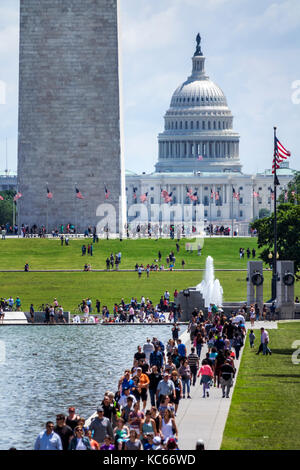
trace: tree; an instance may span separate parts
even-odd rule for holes
[[[279,260],[291,260],[295,262],[295,274],[300,268],[300,205],[296,205],[292,203],[283,203],[278,206],[277,211],[277,249],[279,256]],[[269,254],[274,252],[274,213],[271,216],[259,219],[252,223],[250,227],[257,229],[258,235],[258,247],[265,249],[260,253],[260,257],[265,263],[270,264]]]
[[[259,219],[267,217],[270,215],[270,210],[265,208],[263,208],[259,210]]]
[[[279,196],[278,198],[278,202],[283,203],[289,202],[290,203],[295,204],[299,204],[300,202],[300,172],[296,172],[296,173],[293,179],[288,183],[288,187],[284,190],[282,192]],[[286,195],[284,194],[287,193]]]

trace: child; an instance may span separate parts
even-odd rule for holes
[[[253,348],[254,346],[255,335],[253,331],[254,330],[250,330],[249,337],[250,343],[250,347]]]

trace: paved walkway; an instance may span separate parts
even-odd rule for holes
[[[213,387],[210,390],[210,396],[207,398],[202,398],[202,386],[200,386],[200,378],[198,378],[195,387],[191,386],[191,394],[192,399],[182,399],[179,404],[176,422],[178,429],[179,442],[178,442],[180,450],[195,450],[195,446],[198,439],[204,440],[206,450],[219,450],[221,446],[224,431],[228,414],[230,409],[231,399],[235,384],[243,351],[242,348],[239,360],[235,360],[236,374],[233,386],[230,393],[230,399],[222,398],[222,392],[221,388]],[[257,321],[252,329],[258,330],[262,327],[268,329],[276,329],[279,325],[274,321]],[[189,334],[185,331],[180,337],[185,346],[186,344],[188,355],[191,347]],[[206,344],[202,349],[200,361],[205,357],[207,350]],[[90,421],[97,415],[95,413],[87,419],[86,424],[89,425]],[[247,332],[251,327],[250,322],[246,322],[246,326]],[[148,397],[147,409],[150,407],[150,402]],[[257,333],[256,335],[258,344],[259,338]],[[182,329],[186,328],[182,325]],[[111,388],[114,390],[115,386]]]
[[[221,388],[211,387],[209,398],[202,398],[202,386],[200,386],[200,378],[198,378],[195,387],[191,386],[191,395],[192,399],[181,399],[179,406],[176,421],[178,427],[179,443],[180,450],[194,450],[197,440],[200,439],[204,440],[206,450],[219,450],[221,446],[224,430],[231,403],[231,398],[235,384],[244,347],[241,351],[239,360],[235,360],[236,374],[233,386],[230,392],[230,399],[222,398],[222,392]],[[277,322],[272,321],[260,322],[255,322],[253,329],[260,329],[262,326],[267,329],[277,328]],[[181,337],[182,341],[186,344],[188,352],[190,354],[190,342],[189,335],[185,332]],[[206,344],[202,349],[200,361],[204,358],[207,350]],[[251,327],[250,322],[246,322],[246,326],[247,332]],[[257,340],[257,344],[259,340],[258,334],[256,334]]]

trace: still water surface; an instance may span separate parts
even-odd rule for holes
[[[67,412],[69,406],[75,406],[77,413],[86,418],[94,413],[106,390],[116,391],[118,380],[124,371],[124,367],[132,366],[132,359],[138,344],[143,344],[147,337],[157,337],[165,344],[171,336],[171,325],[118,326],[84,325],[68,326],[5,326],[0,329],[1,350],[5,357],[0,357],[0,449],[5,450],[13,446],[21,450],[31,450],[39,432],[44,429],[47,420],[55,421],[56,413]]]

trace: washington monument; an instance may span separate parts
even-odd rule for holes
[[[106,212],[103,204],[114,208],[117,222],[116,231],[120,219],[122,227],[125,221],[125,180],[121,146],[118,28],[118,0],[20,0],[20,46],[18,164],[18,190],[23,196],[18,200],[19,224],[44,226],[51,230],[70,223],[75,225],[78,232],[83,231],[89,226],[96,226]]]

